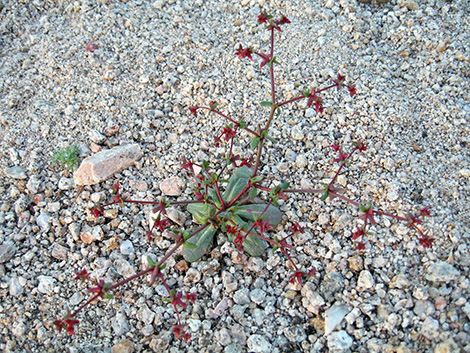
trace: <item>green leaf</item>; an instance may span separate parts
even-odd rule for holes
[[[226,189],[222,196],[226,202],[230,202],[234,199],[236,195],[241,192],[241,190],[247,186],[250,180],[253,170],[245,166],[236,169],[230,178]]]
[[[254,137],[250,143],[250,147],[251,149],[255,149],[257,147],[260,140],[260,138],[258,137]]]
[[[277,140],[270,136],[267,136],[267,140],[268,138],[271,142],[275,143],[279,142]]]
[[[267,107],[271,107],[275,105],[271,102],[267,101],[263,101],[259,104],[262,106]]]
[[[258,175],[252,178],[251,179],[251,180],[253,184],[256,183],[257,183],[263,180],[264,178],[264,176],[260,175]]]
[[[195,235],[186,242],[187,244],[182,250],[183,255],[186,261],[193,262],[199,260],[203,255],[207,253],[207,250],[217,230],[212,228],[212,226],[208,226],[203,230]],[[188,244],[189,244],[193,244],[189,246],[188,248]]]
[[[249,200],[254,200],[258,193],[258,189],[254,187],[250,189],[249,196]]]
[[[113,299],[113,296],[107,292],[103,291],[103,298],[108,299]]]
[[[198,223],[203,224],[207,223],[209,219],[210,219],[214,216],[216,212],[216,208],[212,205],[208,203],[198,203],[196,204],[189,204],[187,208],[190,213],[191,213]]]
[[[182,245],[187,248],[190,249],[197,249],[197,245],[193,244],[189,242],[184,242]]]
[[[233,212],[240,217],[250,221],[255,221],[255,218],[260,218],[262,213],[266,209],[266,204],[251,204],[247,205],[244,205],[233,208]],[[280,211],[277,207],[270,205],[266,211],[264,219],[266,219],[269,225],[273,227],[277,226],[282,220],[282,215]]]
[[[154,262],[150,256],[147,256],[147,261],[150,267],[154,267],[157,266],[157,263]]]

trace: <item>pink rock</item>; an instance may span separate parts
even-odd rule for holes
[[[181,184],[181,180],[180,179],[176,177],[172,177],[172,178],[165,179],[160,183],[159,187],[163,194],[169,196],[180,196],[182,192],[180,188],[179,184]]]
[[[109,150],[104,150],[89,157],[83,160],[78,170],[74,174],[74,180],[76,185],[94,185],[107,179],[116,173],[132,165],[133,163],[141,158],[143,154],[138,144],[133,144],[129,145],[119,146]]]

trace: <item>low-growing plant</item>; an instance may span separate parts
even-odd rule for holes
[[[418,239],[423,247],[429,247],[433,240],[419,226],[423,219],[431,214],[426,206],[416,215],[401,216],[374,209],[371,203],[363,205],[343,195],[340,188],[335,186],[338,177],[349,164],[353,154],[365,152],[367,148],[364,142],[358,141],[353,144],[350,152],[346,152],[337,144],[330,145],[338,156],[333,161],[339,165],[333,178],[320,189],[292,189],[288,183],[274,183],[259,172],[266,141],[278,142],[269,135],[270,128],[276,118],[288,104],[303,100],[319,114],[323,113],[323,93],[328,90],[346,88],[352,97],[356,94],[356,86],[346,83],[346,77],[339,74],[332,84],[320,89],[312,88],[305,90],[296,97],[280,102],[276,93],[275,74],[274,67],[279,64],[274,54],[275,33],[291,21],[284,16],[277,20],[263,13],[258,16],[258,22],[265,25],[271,36],[269,52],[256,52],[240,45],[235,54],[241,59],[247,58],[254,61],[253,56],[261,58],[260,68],[266,67],[269,71],[271,87],[271,100],[259,103],[268,110],[267,120],[248,123],[243,117],[236,119],[229,117],[217,109],[217,103],[211,101],[209,106],[192,106],[187,109],[196,118],[201,110],[217,116],[226,123],[214,139],[215,147],[226,146],[227,152],[220,165],[211,165],[206,160],[199,163],[183,159],[182,167],[194,178],[194,200],[172,201],[163,198],[155,202],[134,200],[122,196],[119,185],[113,185],[113,202],[91,209],[92,216],[101,217],[105,208],[116,204],[121,206],[125,203],[152,205],[154,216],[147,234],[150,242],[155,231],[164,232],[170,222],[167,211],[170,206],[185,205],[199,225],[189,229],[172,229],[176,242],[158,262],[148,256],[148,268],[115,284],[107,283],[103,280],[92,280],[86,269],[77,272],[76,279],[89,282],[93,285],[88,290],[92,297],[73,312],[53,322],[59,330],[65,329],[69,334],[75,334],[76,317],[85,307],[99,299],[110,299],[117,288],[139,277],[150,274],[150,285],[160,280],[170,295],[166,300],[175,308],[176,321],[172,330],[176,338],[187,340],[192,336],[185,330],[179,310],[196,301],[196,293],[188,293],[170,288],[165,278],[164,271],[166,261],[181,247],[185,259],[190,262],[197,261],[207,253],[215,236],[224,233],[237,248],[251,256],[261,256],[269,243],[274,251],[280,251],[292,265],[291,283],[300,283],[315,275],[315,268],[300,268],[289,254],[293,247],[291,238],[306,230],[298,223],[293,224],[284,237],[275,235],[275,228],[281,223],[282,215],[278,207],[280,200],[287,200],[292,193],[320,194],[323,201],[338,198],[360,209],[359,223],[352,237],[356,242],[356,250],[365,250],[365,238],[371,227],[376,225],[376,216],[387,216],[406,223],[418,233]],[[248,149],[252,157],[242,157],[234,153],[234,144],[243,132],[252,137]]]
[[[63,165],[68,169],[66,170],[72,171],[77,167],[80,161],[79,154],[79,150],[77,146],[68,146],[65,150],[59,151],[54,152],[52,158],[55,161]]]

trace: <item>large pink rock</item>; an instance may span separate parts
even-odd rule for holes
[[[84,159],[79,168],[74,174],[74,180],[76,185],[94,185],[107,179],[116,173],[132,165],[133,163],[141,158],[143,154],[138,144],[133,144],[129,145],[119,146],[109,150],[104,150]]]

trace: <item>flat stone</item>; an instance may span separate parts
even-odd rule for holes
[[[460,275],[460,271],[459,271],[451,265],[443,261],[439,261],[429,267],[427,272],[426,279],[433,282],[447,282],[458,279]]]
[[[318,315],[320,308],[325,305],[325,301],[323,297],[315,290],[315,286],[311,282],[307,282],[302,288],[301,293],[303,297],[302,302],[303,306],[309,311],[317,315]]]
[[[60,190],[70,190],[74,188],[75,184],[73,179],[71,178],[62,177],[59,181],[58,186]]]
[[[356,288],[356,290],[360,292],[371,288],[376,284],[372,275],[369,271],[365,270],[362,270],[360,274],[358,280]]]
[[[40,276],[38,277],[39,283],[37,288],[40,293],[51,295],[53,291],[55,283],[55,279],[53,277],[49,276]]]
[[[341,323],[344,318],[349,312],[347,306],[341,303],[336,303],[325,312],[325,336],[327,336],[333,332],[336,327]]]
[[[426,318],[422,326],[421,331],[421,335],[429,339],[429,340],[433,340],[437,338],[439,335],[440,331],[439,322],[436,320],[429,317],[427,318]]]
[[[171,178],[165,179],[160,183],[159,187],[163,194],[167,196],[180,196],[182,192],[180,186],[181,182],[179,178],[177,177],[173,177]]]
[[[80,235],[81,240],[86,244],[89,244],[95,241],[100,241],[104,238],[104,233],[100,226],[95,226],[97,227],[89,228],[85,229]]]
[[[460,352],[460,348],[452,338],[449,338],[449,339],[436,345],[435,350],[434,348],[434,353],[458,353]]]
[[[107,179],[116,173],[131,166],[135,162],[141,158],[143,154],[138,144],[129,144],[131,145],[119,146],[109,150],[104,150],[84,159],[79,168],[74,174],[74,180],[76,185],[93,185],[101,182]]]
[[[64,247],[59,244],[55,244],[52,250],[52,254],[51,252],[52,257],[53,257],[59,260],[63,260],[67,258],[67,248]]]
[[[0,263],[4,263],[10,260],[14,255],[16,251],[16,248],[14,244],[9,242],[4,242],[6,243],[0,244]]]
[[[10,178],[17,179],[27,179],[27,173],[26,175],[27,170],[26,168],[19,166],[15,166],[13,167],[5,168],[4,171],[5,175]]]
[[[271,352],[271,345],[264,337],[260,335],[255,334],[250,336],[247,340],[247,344],[250,351],[251,352],[262,353],[266,353]]]
[[[125,339],[115,344],[111,349],[111,353],[133,353],[135,350],[134,343],[128,339]]]
[[[351,347],[353,343],[353,339],[344,331],[339,331],[331,334],[328,338],[328,347],[330,350],[330,352],[343,352],[347,350]]]

